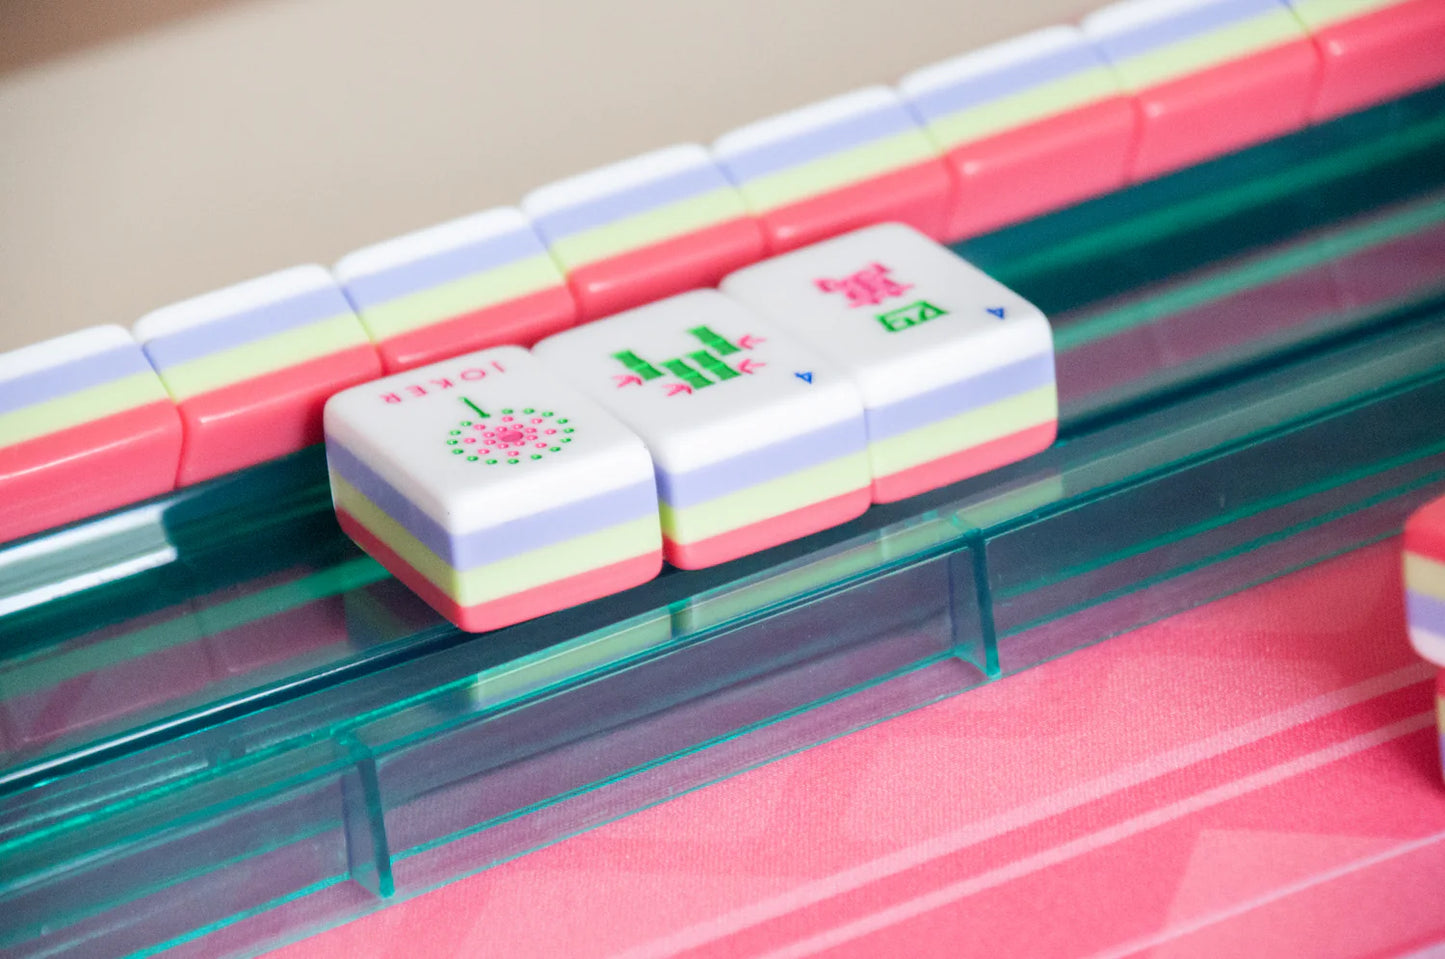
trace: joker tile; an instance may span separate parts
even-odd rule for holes
[[[944,155],[956,183],[943,238],[953,240],[982,233],[1122,187],[1127,181],[1127,167],[1137,128],[1136,107],[1100,54],[1072,26],[1054,26],[999,43],[911,73],[900,82],[899,90]]]
[[[142,317],[134,326],[135,334],[180,411],[184,432],[178,483],[183,486],[277,457],[321,441],[321,412],[326,399],[336,391],[382,374],[378,355],[338,286],[324,267],[309,265],[288,269],[166,307]]]
[[[722,136],[713,143],[713,156],[739,188],[762,225],[771,251],[780,253],[863,226],[888,221],[905,222],[936,238],[944,234],[952,182],[939,151],[895,91],[879,86],[866,88],[750,124]]]
[[[1133,181],[1148,179],[1303,127],[1319,70],[1318,54],[1300,24],[1282,0],[1124,0],[1085,17],[1081,24],[1084,34],[1116,69],[1124,87],[1136,96],[1143,116],[1130,174]]]
[[[346,255],[332,270],[380,354],[386,372],[397,372],[467,352],[498,345],[528,345],[574,324],[577,308],[562,274],[527,218],[516,208],[497,208],[398,237]]]
[[[866,414],[874,502],[891,502],[1014,462],[1050,446],[1056,433],[1057,403],[1051,331],[1046,318],[1027,301],[927,237],[902,224],[886,224],[845,235],[747,268],[724,279],[722,291],[769,318],[834,362],[861,391]]]
[[[0,354],[0,543],[132,503],[174,488],[181,447],[181,424],[177,409],[134,338],[122,327],[104,325]]]
[[[661,540],[652,464],[641,441],[599,406],[550,373],[525,348],[499,347],[405,372],[339,393],[326,404],[325,425],[328,463],[337,515],[344,530],[365,550],[445,617],[466,631],[492,630],[619,591],[653,578],[661,566]]]
[[[538,188],[523,198],[522,207],[567,273],[583,318],[592,319],[694,288],[712,286],[725,274],[764,255],[762,232],[748,213],[741,196],[701,145],[679,145],[652,152]]]
[[[684,569],[717,564],[834,526],[860,515],[869,505],[869,479],[862,405],[855,389],[834,365],[725,295],[709,290],[684,294],[572,330],[537,344],[536,354],[544,364],[597,399],[643,439],[656,466],[666,561]]]

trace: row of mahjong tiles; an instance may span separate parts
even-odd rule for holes
[[[458,627],[474,631],[493,629],[638,585],[657,575],[663,561],[689,569],[718,564],[846,522],[876,503],[894,501],[1011,463],[1046,448],[1056,435],[1057,409],[1051,330],[1036,307],[906,225],[886,223],[745,267],[723,279],[720,289],[687,292],[549,337],[532,349],[498,346],[339,392],[325,407],[325,436],[334,503],[342,527],[360,546]]]
[[[0,356],[0,479],[10,506],[0,513],[0,541],[15,538],[291,452],[320,440],[320,409],[327,396],[350,385],[489,345],[531,343],[579,322],[703,285],[762,257],[866,224],[896,219],[950,240],[1111,189],[1439,78],[1445,68],[1432,52],[1445,42],[1445,7],[1430,0],[1331,6],[1308,0],[1288,9],[1273,0],[1135,0],[1094,13],[1081,26],[1042,30],[914,73],[895,88],[873,87],[750,125],[718,139],[711,150],[695,145],[665,149],[536,190],[516,209],[493,210],[358,251],[329,271],[316,265],[295,268],[155,311],[134,326],[144,354],[119,327],[92,331]]]

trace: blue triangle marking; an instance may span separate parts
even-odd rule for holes
[[[1005,308],[1001,307],[991,307],[986,308],[986,312],[995,316],[1000,319],[1005,318]]]
[[[805,382],[811,384],[813,381],[813,373],[809,370],[804,372],[795,372],[794,376]]]

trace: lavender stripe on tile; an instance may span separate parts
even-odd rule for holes
[[[153,371],[139,347],[134,345],[122,345],[117,347],[0,382],[0,415],[139,373]]]
[[[688,169],[538,217],[533,221],[539,233],[549,242],[554,242],[575,234],[719,189],[731,188],[731,184],[718,168],[708,165]]]
[[[672,508],[686,508],[866,449],[867,438],[864,424],[861,418],[831,424],[788,439],[776,442],[727,460],[684,472],[672,473],[657,468],[658,496]]]
[[[1202,7],[1186,10],[1162,20],[1144,24],[1112,36],[1091,38],[1109,60],[1117,62],[1169,45],[1195,39],[1209,32],[1249,18],[1273,11],[1284,11],[1283,6],[1275,0],[1220,0]]]
[[[883,440],[993,402],[1054,382],[1054,359],[1052,353],[1044,353],[1013,362],[959,382],[950,384],[888,405],[867,411],[868,435],[871,442]]]
[[[804,133],[795,134],[782,140],[717,159],[734,182],[742,183],[865,144],[869,142],[921,128],[901,103],[890,103]]]
[[[1082,44],[1046,53],[1042,56],[958,81],[913,97],[908,102],[924,119],[929,121],[947,117],[956,112],[981,105],[1085,71],[1105,67],[1105,63],[1093,49]]]
[[[346,296],[357,309],[365,309],[466,277],[533,257],[546,255],[546,250],[538,236],[530,230],[517,230],[473,242],[461,247],[437,253],[370,274],[353,277],[342,284]]]
[[[153,365],[162,370],[195,359],[339,315],[354,315],[351,307],[339,287],[325,287],[264,305],[149,340],[142,345]]]
[[[553,545],[656,513],[657,503],[655,487],[652,481],[644,481],[470,533],[452,534],[388,483],[345,446],[327,439],[328,467],[362,494],[451,567],[462,572],[546,546]]]
[[[1411,589],[1407,589],[1405,600],[1407,622],[1410,626],[1424,629],[1441,636],[1445,636],[1445,601]]]

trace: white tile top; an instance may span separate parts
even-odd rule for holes
[[[355,279],[512,232],[532,230],[530,220],[517,207],[498,207],[412,232],[356,250],[339,260],[333,270],[336,279],[343,284]]]
[[[1080,21],[1080,27],[1088,36],[1106,36],[1126,32],[1138,27],[1167,19],[1188,11],[1218,5],[1222,0],[1119,0],[1121,1],[1091,12]]]
[[[147,314],[135,322],[132,329],[136,339],[144,343],[154,339],[201,326],[220,318],[231,316],[307,293],[336,287],[336,282],[328,269],[316,264],[306,264],[285,269],[163,307]]]
[[[1011,66],[1033,60],[1058,51],[1074,48],[1085,42],[1077,27],[1064,25],[1055,25],[990,45],[917,70],[904,77],[896,86],[909,99]]]
[[[742,453],[855,418],[861,431],[862,402],[853,386],[836,366],[752,311],[714,290],[701,290],[679,295],[553,336],[535,345],[537,358],[607,406],[644,439],[660,469],[679,473],[730,459]]]
[[[874,110],[900,107],[902,102],[898,94],[890,88],[878,85],[856,90],[754,122],[724,134],[712,144],[715,155],[724,157],[762,147],[825,127],[836,122]]]
[[[1043,314],[1025,299],[924,235],[902,224],[886,224],[864,229],[745,268],[724,279],[720,290],[773,320],[838,365],[858,385],[868,409],[879,407],[1025,358],[1052,353],[1052,332]]]
[[[34,344],[0,355],[0,381],[12,380],[34,372],[47,369],[124,346],[136,346],[136,341],[124,327],[112,324],[92,327]]]
[[[697,144],[679,144],[646,153],[563,179],[534,189],[522,199],[521,208],[529,216],[536,219],[652,182],[670,175],[697,168],[714,168],[714,161],[705,148]]]
[[[641,440],[596,403],[549,372],[526,350],[519,347],[501,347],[469,354],[367,383],[334,395],[325,406],[325,427],[328,449],[338,443],[445,529],[456,533],[473,532],[650,479],[653,467]]]

